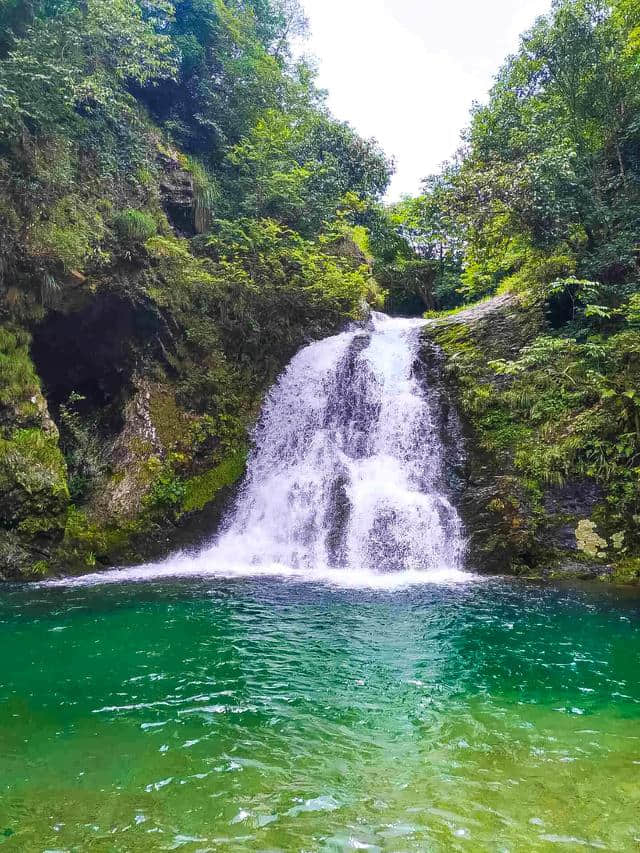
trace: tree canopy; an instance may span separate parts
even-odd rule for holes
[[[640,95],[640,6],[630,0],[555,0],[551,11],[522,36],[519,51],[508,59],[497,76],[487,104],[476,106],[459,152],[440,175],[426,181],[424,195],[414,203],[422,210],[419,220],[425,232],[444,231],[445,244],[463,249],[462,274],[457,286],[465,299],[494,292],[500,286],[550,285],[557,278],[575,275],[615,286],[621,295],[626,285],[637,280],[637,237],[640,224]]]

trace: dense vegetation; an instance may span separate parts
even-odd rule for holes
[[[243,471],[247,432],[265,388],[299,345],[361,315],[363,302],[380,298],[365,258],[363,220],[387,187],[391,166],[374,141],[365,140],[329,115],[309,64],[292,56],[292,41],[304,33],[306,21],[295,0],[0,0],[0,471],[0,573],[45,572],[60,564],[76,568],[142,554],[134,543],[207,504]]]
[[[545,490],[584,478],[599,486],[602,498],[592,517],[598,526],[593,555],[614,541],[618,559],[638,551],[640,524],[640,4],[635,0],[555,0],[551,12],[522,37],[519,51],[507,61],[497,77],[488,104],[476,108],[459,152],[441,173],[426,182],[423,196],[402,202],[389,216],[415,230],[431,248],[432,287],[439,307],[450,307],[497,293],[518,292],[522,304],[541,307],[538,333],[514,356],[492,360],[491,347],[474,351],[462,328],[444,341],[458,359],[463,405],[487,451],[513,461],[533,511],[540,510]],[[397,255],[391,258],[396,268],[408,262]]]

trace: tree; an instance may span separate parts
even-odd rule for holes
[[[363,140],[346,124],[337,122],[327,115],[308,109],[296,113],[287,113],[273,110],[265,112],[244,139],[229,151],[227,159],[233,169],[229,177],[232,184],[240,189],[235,210],[239,214],[274,218],[306,234],[318,233],[323,224],[334,217],[344,197],[350,194],[363,201],[379,199],[390,179],[390,164],[374,140]]]

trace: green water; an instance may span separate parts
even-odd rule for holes
[[[620,591],[549,589],[498,581],[454,587],[427,586],[393,594],[335,590],[275,581],[195,581],[85,588],[23,588],[3,591],[0,607],[0,846],[18,851],[103,851],[580,850],[586,848],[637,851],[640,841],[640,599]]]

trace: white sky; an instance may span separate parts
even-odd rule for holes
[[[396,158],[396,174],[388,197],[395,199],[403,193],[417,194],[422,178],[435,171],[456,151],[461,130],[466,126],[472,101],[485,101],[493,77],[508,54],[516,50],[519,34],[550,8],[550,0],[302,0],[311,24],[311,39],[305,50],[319,60],[319,85],[329,90],[329,106],[338,118],[349,121],[362,135],[376,137],[387,153]]]

